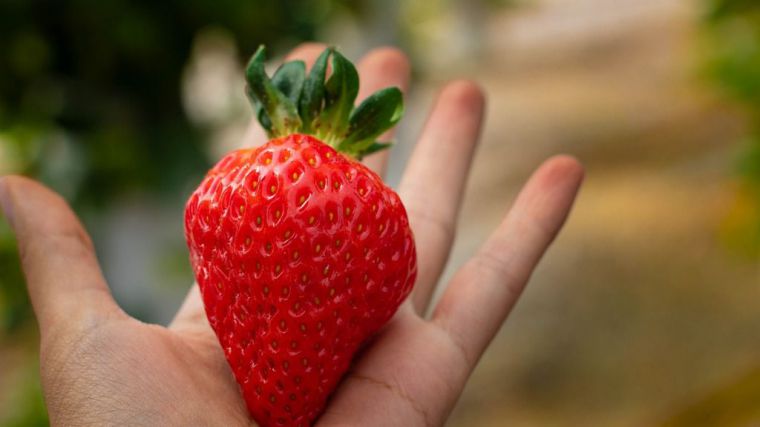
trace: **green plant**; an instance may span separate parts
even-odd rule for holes
[[[754,255],[760,254],[760,3],[753,0],[711,0],[705,22],[710,41],[708,67],[709,75],[731,98],[744,106],[749,124],[749,130],[745,143],[745,148],[739,164],[739,172],[742,180],[737,204],[729,219],[729,234],[734,244]]]

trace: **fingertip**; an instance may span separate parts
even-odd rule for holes
[[[471,80],[463,79],[458,79],[450,82],[442,89],[440,97],[443,102],[450,102],[462,106],[468,109],[476,109],[481,110],[484,108],[486,101],[485,91],[478,83]]]
[[[411,64],[406,54],[399,48],[391,46],[382,46],[371,50],[362,60],[362,66],[377,70],[383,74],[392,73],[399,75],[409,75],[411,71]]]
[[[19,238],[26,236],[29,232],[46,233],[58,230],[63,226],[80,234],[81,225],[64,198],[38,181],[22,176],[5,176],[0,185],[0,201],[4,212]]]
[[[361,87],[359,99],[363,98],[375,91],[384,87],[397,86],[403,92],[407,91],[411,77],[411,64],[406,54],[401,50],[395,47],[387,46],[374,48],[362,58],[358,65],[359,73],[361,77],[360,83]]]
[[[555,185],[559,183],[569,183],[576,187],[580,186],[585,177],[585,169],[579,160],[573,156],[565,154],[560,154],[551,157],[544,162],[540,168],[545,181],[551,185]]]
[[[20,201],[32,200],[35,197],[42,195],[46,197],[50,196],[61,197],[37,181],[30,178],[18,175],[10,175],[2,178],[0,185],[1,198],[8,204],[12,206],[18,206]]]
[[[431,112],[420,139],[420,143],[430,141],[436,151],[443,141],[453,146],[476,147],[479,143],[483,124],[486,98],[483,89],[475,82],[464,79],[449,81],[438,93]]]
[[[480,140],[479,136],[483,126],[486,98],[483,90],[480,85],[473,81],[464,79],[450,81],[440,91],[437,98],[426,129],[448,132],[453,129],[452,122],[462,129],[468,129],[468,137],[448,138],[450,142],[460,144],[477,145]]]
[[[40,185],[33,180],[19,175],[7,175],[0,178],[0,208],[2,208],[3,213],[11,225],[14,226],[14,215],[17,209],[17,204],[20,199],[17,194],[23,194],[27,196],[37,190]]]
[[[533,174],[521,192],[515,204],[516,211],[527,213],[537,221],[552,236],[556,234],[564,223],[574,203],[584,177],[584,169],[577,159],[568,155],[556,155],[546,160]]]
[[[547,159],[546,163],[552,163],[560,165],[565,168],[579,169],[583,169],[582,163],[575,156],[568,154],[556,154]]]

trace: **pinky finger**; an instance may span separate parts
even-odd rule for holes
[[[471,370],[499,329],[514,305],[537,264],[561,228],[570,210],[583,178],[583,169],[575,159],[567,156],[557,156],[545,162],[533,175],[520,193],[507,216],[477,254],[455,275],[434,312],[432,321],[444,330],[461,350],[470,365],[466,369]]]

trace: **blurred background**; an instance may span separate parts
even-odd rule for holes
[[[208,167],[240,140],[252,115],[243,95],[242,65],[258,44],[266,43],[276,59],[304,39],[334,43],[353,60],[372,47],[387,44],[403,47],[413,60],[415,77],[388,181],[395,185],[437,88],[449,78],[466,77],[479,81],[489,94],[488,118],[462,215],[461,226],[448,274],[471,254],[503,215],[530,171],[552,153],[575,154],[587,166],[587,180],[565,230],[540,266],[524,296],[475,373],[450,420],[449,426],[521,426],[760,425],[760,4],[755,0],[452,0],[184,1],[2,0],[0,10],[0,174],[19,173],[38,178],[68,198],[92,234],[114,296],[130,314],[149,322],[168,322],[192,281],[182,231],[183,203]],[[8,225],[0,219],[0,426],[31,426],[48,424],[38,385],[37,334]]]

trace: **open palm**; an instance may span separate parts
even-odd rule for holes
[[[582,179],[582,169],[574,159],[561,156],[548,160],[530,178],[502,223],[477,253],[454,276],[431,315],[425,316],[435,287],[445,265],[453,241],[461,197],[481,125],[484,105],[482,92],[472,83],[461,81],[448,84],[442,91],[418,142],[399,189],[415,233],[418,253],[418,277],[414,293],[357,359],[332,398],[318,425],[363,425],[434,426],[444,423],[475,365],[515,303],[534,268],[566,218]],[[79,221],[61,198],[39,184],[19,176],[0,179],[0,201],[18,239],[22,263],[41,332],[41,363],[43,391],[53,425],[248,425],[252,423],[220,347],[206,319],[196,285],[169,327],[141,323],[125,314],[112,299],[98,265],[91,242]],[[397,50],[384,48],[371,51],[358,65],[362,83],[360,97],[386,86],[408,87],[409,67],[406,57]],[[325,47],[308,43],[297,48],[289,57],[311,63]],[[380,173],[384,172],[387,153],[369,157],[365,163]],[[252,131],[250,144],[264,142],[260,132]]]

